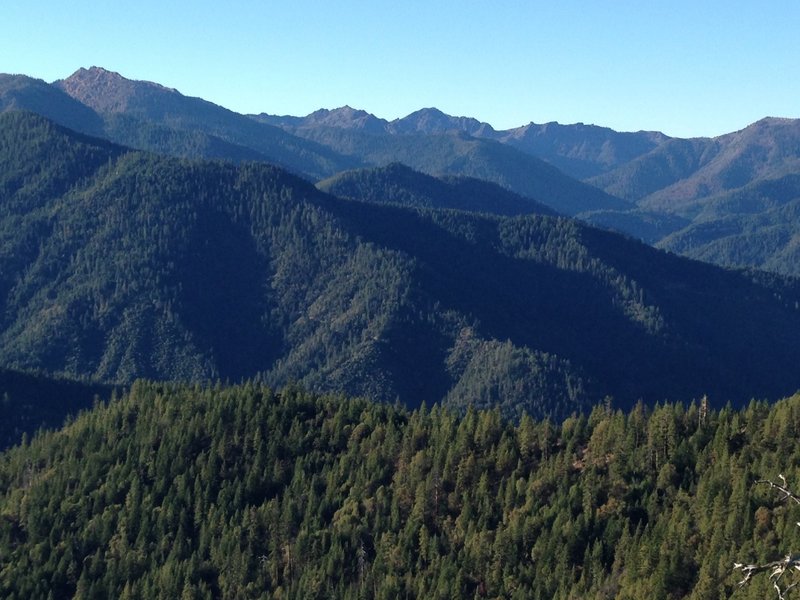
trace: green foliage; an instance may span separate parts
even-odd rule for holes
[[[91,109],[68,95],[54,86],[41,80],[22,75],[0,74],[0,112],[12,110],[32,111],[53,121],[71,129],[92,135],[98,135],[102,132],[103,126],[102,119]]]
[[[399,163],[394,163],[385,167],[344,172],[318,183],[317,188],[340,197],[369,202],[391,203],[420,208],[446,208],[508,216],[528,214],[541,214],[554,215],[553,211],[541,204],[507,190],[497,185],[476,179],[464,177],[435,178],[413,170]]]
[[[505,343],[476,339],[472,330],[464,329],[447,360],[456,383],[449,391],[444,401],[447,406],[459,408],[463,411],[470,405],[487,410],[498,406],[505,415],[518,419],[525,413],[534,415],[558,418],[573,411],[587,412],[592,407],[588,402],[593,395],[588,391],[582,378],[572,367],[569,362],[550,355],[525,348],[515,347],[509,340]]]
[[[790,175],[776,180],[762,181],[731,193],[708,201],[701,215],[690,225],[662,239],[658,245],[666,249],[702,260],[729,266],[754,267],[795,276],[800,275],[800,263],[796,241],[800,232],[800,176]]]
[[[800,273],[796,240],[798,234],[800,186],[798,147],[800,128],[795,120],[766,118],[738,132],[711,139],[669,140],[648,153],[589,181],[608,192],[636,202],[637,210],[595,212],[582,214],[589,222],[629,233],[668,250],[697,259],[729,267],[759,268],[795,276]]]
[[[601,127],[583,125],[535,124],[500,132],[473,119],[450,117],[435,109],[425,109],[390,123],[353,109],[321,110],[305,117],[245,116],[153,83],[130,80],[100,68],[90,68],[51,85],[22,75],[0,75],[0,110],[31,110],[72,129],[133,147],[178,157],[272,162],[314,180],[329,178],[322,185],[344,196],[417,206],[457,208],[510,215],[528,212],[524,200],[507,191],[538,200],[560,213],[575,216],[599,226],[613,229],[685,255],[724,266],[760,268],[797,276],[797,207],[782,206],[798,199],[798,121],[768,117],[738,132],[711,139],[677,139],[655,132],[620,133]],[[396,182],[398,162],[432,175],[477,178],[484,181],[478,198],[475,180],[451,183],[451,189],[435,190],[416,181],[416,191]],[[391,164],[394,183],[385,182],[386,166]],[[341,171],[379,167],[370,174]],[[488,181],[506,189],[505,194],[487,185]]]
[[[589,182],[615,196],[637,202],[690,177],[716,157],[720,151],[719,144],[714,140],[705,138],[687,139],[672,138],[666,141],[648,153],[640,156],[614,170],[589,179]]]
[[[501,402],[504,416],[515,418],[523,412],[560,419],[609,395],[622,407],[665,399],[690,399],[704,394],[739,402],[755,396],[777,398],[798,388],[800,292],[795,282],[724,271],[657,252],[631,240],[544,214],[505,218],[447,210],[413,209],[338,199],[274,166],[246,163],[194,162],[135,152],[74,134],[31,114],[0,114],[0,157],[3,165],[0,213],[0,362],[4,367],[127,384],[137,377],[192,381],[257,379],[278,386],[296,380],[317,391],[334,391],[417,407],[422,401],[452,403],[462,409],[491,399]]]
[[[499,411],[469,411],[461,418],[437,406],[411,411],[365,401],[313,395],[293,386],[278,393],[250,383],[236,387],[195,387],[137,382],[126,396],[82,415],[60,432],[44,434],[0,455],[0,594],[8,599],[60,597],[211,597],[396,598],[400,597],[625,598],[765,598],[770,592],[765,581],[735,592],[734,560],[763,560],[780,556],[796,537],[796,514],[752,481],[778,471],[797,480],[798,448],[794,433],[800,425],[800,395],[771,406],[754,402],[742,410],[703,411],[698,405],[663,404],[649,410],[640,404],[627,414],[605,405],[557,425],[524,417],[516,427],[501,418]]]
[[[179,129],[145,119],[119,113],[104,115],[104,136],[133,148],[148,150],[171,156],[186,158],[226,159],[233,162],[254,161],[267,161],[267,157],[262,153],[247,147],[228,142],[218,137],[199,130],[189,130]]]
[[[298,134],[347,156],[358,156],[362,165],[383,166],[393,163],[400,163],[429,175],[463,176],[491,182],[522,196],[533,199],[562,214],[572,215],[591,210],[632,208],[630,203],[567,176],[551,165],[538,158],[496,141],[471,137],[462,133],[434,134],[376,135],[364,132],[324,127],[310,130],[298,130]]]

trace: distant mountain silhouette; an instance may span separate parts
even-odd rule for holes
[[[557,123],[531,124],[506,131],[496,132],[494,139],[546,160],[568,174],[578,179],[585,179],[613,169],[639,157],[667,142],[670,138],[659,132],[617,132],[608,128],[582,124],[564,125]]]
[[[584,124],[564,125],[553,123],[538,125],[533,123],[513,129],[497,131],[489,124],[470,117],[453,117],[435,108],[420,109],[405,117],[391,121],[380,119],[365,111],[343,107],[335,110],[320,110],[303,117],[281,117],[262,114],[252,117],[259,121],[281,127],[293,133],[305,132],[305,136],[315,138],[318,134],[311,133],[314,129],[329,128],[362,130],[377,134],[399,135],[420,134],[436,135],[461,132],[473,137],[498,141],[550,163],[574,178],[582,179],[608,171],[645,154],[670,138],[658,132],[621,133],[607,128]]]
[[[651,208],[668,207],[670,211],[694,210],[692,203],[720,193],[741,188],[756,181],[772,179],[800,171],[800,120],[766,118],[740,131],[715,138],[714,143],[717,152],[707,151],[705,159],[696,171],[681,181],[658,191],[639,201],[641,205]]]
[[[469,117],[452,117],[435,108],[425,108],[414,112],[405,117],[390,122],[390,132],[398,134],[436,134],[456,132],[463,132],[475,137],[487,137],[485,133],[493,133],[491,126]]]
[[[500,131],[472,117],[453,117],[435,108],[425,108],[392,122],[348,106],[331,110],[321,109],[304,117],[259,115],[247,117],[156,83],[133,80],[94,66],[51,85],[22,75],[0,75],[0,110],[30,110],[78,131],[133,147],[179,157],[269,162],[316,182],[337,173],[401,163],[432,176],[463,176],[485,180],[563,213],[634,236],[651,243],[725,265],[750,265],[794,274],[798,268],[789,251],[768,231],[786,192],[774,192],[782,199],[776,204],[769,194],[781,187],[784,178],[800,173],[800,120],[766,118],[742,130],[714,138],[678,139],[656,132],[618,132],[596,125],[544,123]],[[746,236],[725,241],[725,231],[746,232]],[[741,248],[735,252],[706,249],[710,242],[717,248]],[[763,245],[743,250],[749,239]],[[740,212],[737,205],[763,208]]]
[[[55,82],[55,86],[105,117],[122,115],[129,120],[128,128],[134,132],[117,129],[116,141],[128,143],[139,123],[149,127],[160,127],[192,135],[201,133],[238,147],[237,158],[264,160],[313,177],[320,177],[352,165],[352,163],[322,147],[288,134],[279,128],[255,122],[251,119],[202,99],[184,96],[176,90],[149,82],[129,80],[116,73],[97,67],[79,70],[66,79]],[[162,151],[157,143],[143,149]]]
[[[482,148],[483,157],[478,159],[473,151],[453,151],[444,144],[432,152],[414,136],[465,135],[483,140],[493,140],[546,161],[573,176],[632,203],[627,205],[594,200],[583,202],[547,202],[551,207],[603,227],[621,231],[689,256],[733,266],[753,266],[797,274],[800,267],[784,244],[790,244],[791,236],[776,237],[773,222],[779,214],[791,219],[787,211],[777,211],[770,194],[786,195],[785,178],[800,172],[800,121],[766,118],[740,131],[715,138],[676,139],[657,132],[622,133],[594,125],[549,123],[499,131],[475,119],[450,116],[430,107],[389,123],[360,110],[355,113],[375,124],[370,132],[383,138],[411,136],[422,150],[416,163],[401,151],[404,141],[376,142],[374,138],[359,140],[357,123],[347,118],[329,119],[323,122],[311,115],[276,124],[344,152],[369,157],[370,162],[380,162],[375,149],[428,173],[436,174],[457,172],[494,181],[530,197],[548,199],[548,190],[519,178],[520,173],[535,171],[512,157],[507,164],[517,161],[516,168],[502,169],[486,166],[493,163],[490,150]],[[469,155],[455,167],[443,162],[443,157]],[[795,229],[794,221],[780,226],[786,231]],[[755,220],[762,210],[773,212]],[[751,206],[742,214],[737,206]],[[729,231],[738,238],[724,239]]]
[[[590,221],[630,233],[676,252],[728,266],[747,266],[763,268],[789,274],[800,274],[800,259],[794,249],[794,232],[800,229],[800,221],[788,205],[800,196],[797,179],[800,174],[800,120],[765,118],[740,131],[711,139],[669,140],[649,153],[589,181],[616,195],[636,202],[638,209],[623,212],[607,211],[583,216]],[[657,220],[668,225],[653,235],[647,221]]]
[[[450,117],[435,109],[424,109],[390,123],[350,107],[317,111],[304,118],[259,116],[245,117],[201,99],[186,97],[175,90],[155,83],[131,80],[105,69],[94,67],[79,70],[66,79],[55,82],[53,86],[83,104],[86,115],[94,115],[95,128],[77,127],[82,132],[102,135],[116,142],[134,147],[182,157],[219,158],[237,161],[254,160],[276,164],[315,181],[352,168],[383,166],[398,161],[433,175],[460,175],[485,179],[567,214],[593,210],[627,210],[628,204],[571,178],[534,157],[483,137],[472,137],[468,132],[480,135],[493,133],[491,127],[474,119]],[[36,106],[22,105],[16,106],[37,112]]]
[[[291,131],[299,128],[320,127],[333,127],[345,129],[355,129],[373,133],[388,133],[388,122],[362,110],[353,109],[347,105],[333,110],[321,109],[312,113],[305,117],[274,116],[263,114],[252,117],[257,121],[285,128]]]

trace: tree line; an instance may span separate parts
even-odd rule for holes
[[[253,382],[231,387],[138,382],[126,395],[82,414],[60,431],[40,434],[0,456],[0,593],[7,598],[296,598],[567,598],[676,599],[764,598],[772,593],[767,577],[738,589],[733,562],[761,563],[781,558],[797,535],[793,509],[753,482],[778,471],[795,482],[800,474],[796,432],[800,426],[800,395],[772,405],[756,401],[741,409],[710,409],[705,401],[617,410],[610,401],[559,422],[522,417],[516,425],[504,419],[500,411],[467,409],[461,416],[437,405],[414,410],[345,397],[313,394],[293,385],[278,392]]]

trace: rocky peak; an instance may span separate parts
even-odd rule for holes
[[[334,109],[320,109],[307,116],[304,121],[304,126],[321,126],[345,129],[356,129],[370,132],[381,133],[385,133],[388,125],[387,121],[379,118],[363,110],[353,108],[347,105]]]
[[[486,138],[488,131],[493,131],[490,125],[469,117],[453,117],[434,107],[419,109],[404,118],[393,121],[390,125],[395,133],[424,133],[428,134],[443,133],[458,131],[473,135],[480,134]]]
[[[179,93],[175,90],[155,83],[128,79],[116,72],[94,66],[88,69],[80,68],[68,78],[54,82],[55,85],[77,100],[99,112],[122,112],[128,109],[133,97],[142,93]]]

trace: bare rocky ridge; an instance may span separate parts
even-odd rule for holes
[[[81,68],[68,78],[55,82],[54,85],[84,104],[101,113],[116,112],[123,112],[136,109],[140,105],[148,101],[162,101],[173,94],[180,94],[176,89],[167,88],[156,83],[130,80],[123,77],[118,73],[99,67],[92,67],[88,69]]]

